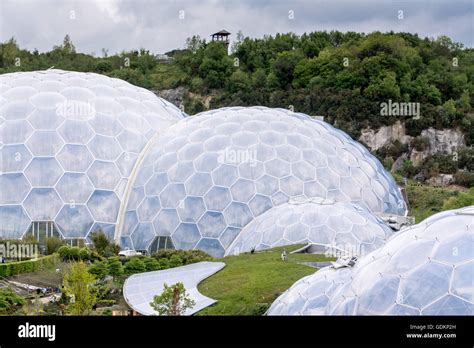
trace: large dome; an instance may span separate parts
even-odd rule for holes
[[[159,243],[171,243],[178,249],[201,249],[215,256],[222,256],[243,227],[260,214],[297,196],[316,197],[343,202],[353,202],[374,213],[407,214],[406,205],[394,180],[374,156],[344,133],[321,121],[315,120],[306,115],[293,113],[287,110],[261,107],[232,107],[202,113],[183,120],[173,126],[156,141],[142,165],[129,199],[123,227],[117,235],[121,237],[121,244],[138,249],[149,249],[156,236],[163,236]]]
[[[121,80],[92,73],[69,72],[58,70],[48,70],[35,72],[22,72],[0,75],[0,215],[0,238],[20,238],[28,231],[38,236],[58,234],[65,238],[84,238],[93,230],[102,229],[113,239],[120,207],[126,199],[127,186],[136,166],[146,149],[158,135],[174,123],[183,118],[181,111],[169,103],[157,97],[151,92]]]
[[[291,200],[287,203],[272,208],[256,218],[243,228],[241,232],[228,249],[226,255],[232,255],[253,250],[260,250],[293,244],[311,244],[315,246],[320,246],[321,253],[330,252],[340,255],[364,255],[382,246],[393,233],[392,229],[381,220],[366,210],[354,204],[316,199],[308,200]]]
[[[383,247],[360,259],[353,272],[353,280],[344,285],[331,301],[327,309],[327,314],[340,315],[344,314],[371,315],[385,314],[402,315],[474,315],[474,207],[469,207],[437,214],[419,224],[401,231],[393,236]]]

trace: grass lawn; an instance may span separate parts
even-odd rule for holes
[[[335,259],[323,255],[307,254],[288,254],[288,262],[283,262],[280,257],[282,251],[286,248],[287,252],[298,249],[301,245],[281,247],[254,253],[247,253],[236,256],[230,256],[218,260],[227,264],[222,270],[199,284],[198,288],[201,293],[219,301],[215,304],[201,311],[196,315],[255,315],[260,314],[283,292],[299,279],[316,271],[314,268],[298,263],[306,261],[331,261]]]

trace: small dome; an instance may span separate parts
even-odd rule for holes
[[[320,253],[331,252],[339,255],[356,256],[365,255],[383,245],[388,238],[393,232],[383,221],[364,209],[353,204],[316,199],[309,200],[294,200],[272,208],[250,222],[241,232],[228,249],[226,255],[232,255],[253,250],[260,250],[294,244],[309,244],[320,247]]]

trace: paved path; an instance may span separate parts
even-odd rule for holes
[[[192,264],[159,271],[148,272],[135,274],[126,279],[123,289],[123,294],[125,299],[129,306],[142,315],[156,315],[156,313],[149,304],[155,295],[161,294],[164,288],[164,283],[172,285],[178,282],[182,282],[188,294],[196,303],[194,307],[186,311],[185,315],[191,315],[216,302],[216,300],[207,297],[201,294],[197,289],[197,285],[203,280],[221,270],[225,265],[225,263],[219,262],[200,262]]]

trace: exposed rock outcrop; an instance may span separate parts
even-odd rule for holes
[[[368,128],[361,131],[361,136],[359,137],[359,141],[365,144],[371,151],[375,151],[397,140],[404,144],[409,144],[412,137],[406,135],[406,131],[405,124],[400,121],[396,121],[393,125],[380,127],[380,129],[376,131],[372,129]]]
[[[433,186],[444,187],[446,187],[454,183],[454,176],[451,174],[439,174],[439,175],[431,177],[432,178],[428,179],[428,183]]]
[[[394,169],[399,169],[403,161],[408,158],[412,161],[413,165],[417,166],[430,156],[440,153],[447,154],[451,154],[455,151],[465,146],[464,135],[460,129],[456,128],[450,128],[439,130],[433,128],[429,128],[421,131],[421,135],[429,140],[429,144],[424,151],[418,151],[409,145],[408,153],[403,155],[397,159],[394,164]],[[406,134],[405,124],[399,121],[390,126],[385,126],[376,131],[368,128],[361,131],[361,135],[358,140],[366,145],[371,151],[375,151],[385,146],[388,146],[397,140],[404,144],[411,145],[413,137]]]
[[[176,106],[179,107],[183,104],[184,96],[187,91],[186,88],[182,87],[176,87],[178,88],[162,90],[157,90],[153,91],[156,95],[170,102]]]

